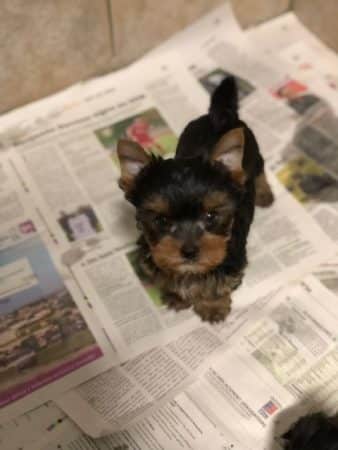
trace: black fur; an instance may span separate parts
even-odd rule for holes
[[[256,139],[248,126],[238,118],[237,90],[235,80],[231,77],[227,77],[212,95],[209,113],[189,123],[180,136],[177,147],[175,159],[171,160],[164,160],[154,157],[152,163],[145,167],[136,179],[135,187],[128,198],[137,208],[145,198],[153,193],[159,193],[169,200],[171,207],[175,210],[182,211],[184,215],[189,214],[189,205],[193,204],[206,193],[217,189],[226,190],[231,196],[235,203],[235,218],[232,237],[228,247],[229,251],[223,263],[215,269],[215,274],[222,275],[233,275],[244,269],[247,262],[246,255],[246,246],[247,238],[254,214],[255,196],[255,178],[263,171],[264,165]],[[210,155],[216,144],[225,133],[236,127],[243,127],[245,135],[245,147],[243,165],[247,178],[244,189],[240,189],[231,179],[230,175],[222,164],[210,164]],[[141,238],[140,243],[144,249],[146,242]]]
[[[287,433],[282,436],[285,441],[284,450],[338,450],[338,425],[337,418],[331,418],[322,413],[317,413],[303,417],[296,422]]]

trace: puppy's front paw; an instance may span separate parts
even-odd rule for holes
[[[194,305],[194,311],[201,317],[202,321],[207,321],[211,323],[217,323],[225,320],[225,319],[230,312],[231,308],[231,301],[230,297],[225,299],[213,301],[205,301],[199,302]]]
[[[177,295],[173,293],[165,293],[163,296],[163,300],[169,309],[174,309],[172,310],[179,311],[184,309],[188,309],[191,305],[191,303],[186,300],[184,300]]]

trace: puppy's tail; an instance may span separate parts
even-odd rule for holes
[[[214,92],[211,98],[211,101],[209,109],[209,114],[213,125],[216,131],[221,131],[225,128],[229,129],[235,126],[238,120],[238,91],[235,79],[233,76],[226,76]]]

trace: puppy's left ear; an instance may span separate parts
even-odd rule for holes
[[[151,156],[149,156],[139,144],[133,141],[122,139],[118,141],[117,148],[117,154],[119,159],[121,172],[121,176],[119,181],[119,185],[123,191],[127,194],[134,186],[135,179],[141,171],[151,160]]]
[[[243,128],[236,128],[223,135],[216,145],[211,156],[211,160],[221,162],[230,172],[231,176],[235,182],[243,185],[246,179],[245,173],[243,169],[243,162],[245,139]]]

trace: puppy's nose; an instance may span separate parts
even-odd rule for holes
[[[181,252],[182,256],[186,259],[191,260],[197,259],[196,258],[199,252],[199,250],[197,246],[192,244],[183,244],[183,246],[181,248]]]

